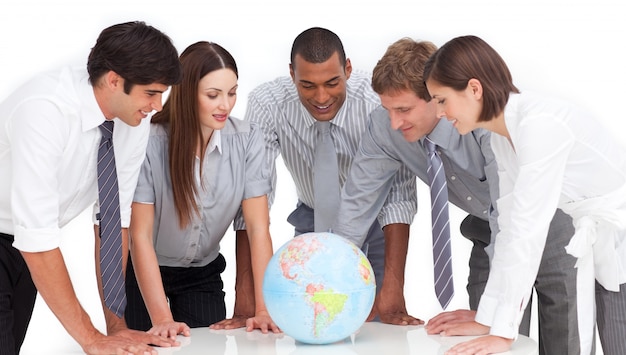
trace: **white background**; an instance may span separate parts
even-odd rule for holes
[[[626,76],[626,55],[624,50],[626,6],[621,0],[441,0],[437,1],[403,0],[373,1],[369,0],[267,1],[239,0],[201,2],[182,0],[165,2],[137,0],[79,1],[3,0],[0,11],[0,100],[26,79],[42,71],[68,63],[83,64],[100,31],[112,24],[133,20],[142,20],[169,34],[179,51],[200,39],[218,42],[232,53],[239,65],[239,99],[232,115],[243,118],[248,92],[260,83],[288,73],[289,56],[293,38],[305,29],[314,26],[328,27],[340,36],[355,68],[370,71],[390,43],[404,36],[432,41],[439,46],[457,35],[473,34],[480,36],[497,49],[510,66],[516,85],[522,90],[531,88],[573,100],[590,111],[622,137],[625,117],[623,107]],[[409,313],[426,320],[441,311],[433,293],[428,213],[419,213],[413,225],[405,290]],[[96,325],[102,329],[104,323],[95,287],[93,263],[93,236],[89,218],[85,213],[66,229],[62,247],[79,297]],[[39,297],[22,354],[57,354],[81,349],[65,332]],[[293,236],[292,227],[284,220],[297,201],[288,172],[281,167],[276,202],[271,214],[271,229],[275,250]],[[465,289],[470,244],[458,234],[458,224],[465,215],[453,209],[453,246],[456,295],[449,309],[468,307]],[[232,313],[234,270],[234,233],[227,233],[222,244],[222,251],[229,262],[224,278],[227,295],[228,316]],[[419,186],[420,205],[428,206],[428,194],[423,184]]]

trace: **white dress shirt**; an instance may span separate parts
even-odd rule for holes
[[[60,229],[88,207],[96,202],[98,194],[96,172],[97,151],[101,136],[98,126],[106,120],[95,99],[92,86],[88,83],[88,74],[84,68],[64,68],[59,71],[42,74],[23,85],[0,104],[0,232],[15,235],[15,248],[30,252],[46,251],[58,247],[60,242]],[[130,209],[140,167],[144,157],[149,131],[149,119],[145,119],[138,127],[130,127],[116,117],[113,137],[120,193],[122,227],[128,227],[130,220]],[[94,204],[94,218],[98,207]]]
[[[626,216],[626,151],[610,133],[588,115],[575,108],[557,100],[551,100],[532,92],[511,95],[504,111],[504,117],[511,141],[500,135],[492,134],[491,142],[498,166],[500,197],[497,202],[499,228],[489,280],[480,302],[476,320],[491,327],[491,334],[512,338],[516,336],[518,323],[527,304],[538,269],[550,222],[559,207],[574,218],[576,233],[567,249],[570,254],[579,257],[594,254],[589,252],[594,241],[581,230],[589,231],[588,217],[599,223],[590,229],[599,231],[594,248],[610,246],[613,262],[612,269],[595,267],[597,280],[612,279],[614,284],[604,284],[609,290],[626,281],[626,242],[625,218],[621,221],[610,216]],[[604,269],[605,278],[597,272]],[[595,260],[601,265],[605,260]]]

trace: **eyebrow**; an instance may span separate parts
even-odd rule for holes
[[[330,83],[330,82],[338,80],[341,77],[338,75],[324,82],[324,84]],[[304,80],[302,80],[298,81],[301,83],[315,85],[315,83],[310,81]]]

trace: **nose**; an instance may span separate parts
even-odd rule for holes
[[[223,97],[220,99],[219,108],[222,110],[226,111],[230,111],[231,107],[231,103],[228,98],[229,97]]]
[[[160,95],[155,95],[153,100],[151,104],[151,108],[156,111],[159,112],[162,110],[163,106],[162,99],[162,95],[158,94]]]
[[[446,116],[445,111],[445,110],[441,108],[437,108],[437,113],[436,111],[437,118],[444,118]]]
[[[323,86],[319,86],[315,92],[314,99],[317,103],[322,104],[326,103],[328,100],[330,96],[327,91]]]
[[[390,123],[391,127],[393,130],[397,130],[402,126],[403,120],[400,118],[399,118],[397,114],[389,112],[390,119]]]

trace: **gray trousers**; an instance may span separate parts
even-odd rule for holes
[[[596,282],[596,292],[597,322],[598,332],[604,355],[622,355],[626,354],[626,284],[620,284],[620,292],[615,292],[609,291]]]
[[[577,259],[566,253],[565,247],[569,242],[574,233],[574,229],[571,218],[558,209],[550,226],[546,244],[534,286],[537,296],[539,341],[539,353],[543,355],[564,354],[580,354],[580,341],[578,331],[576,286],[577,272],[575,265]],[[460,224],[461,233],[473,243],[469,264],[470,269],[467,288],[469,296],[471,309],[477,309],[480,298],[485,288],[489,272],[489,258],[484,249],[490,243],[491,233],[488,222],[477,217],[470,215]],[[520,327],[520,334],[528,335],[530,328],[530,301]]]
[[[384,274],[384,269],[385,247],[384,234],[378,221],[375,221],[370,228],[361,249],[367,257],[373,269],[375,276],[377,291],[381,290]],[[295,236],[314,231],[314,210],[305,204],[299,203],[295,210],[288,216],[287,221],[295,227]]]

